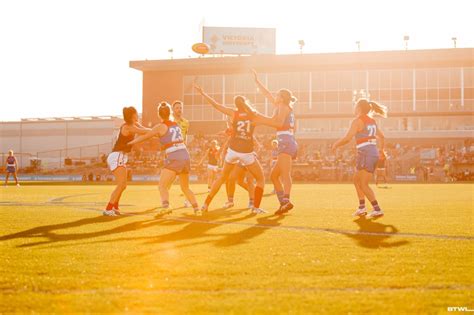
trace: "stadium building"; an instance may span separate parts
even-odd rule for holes
[[[370,95],[371,99],[389,106],[389,118],[380,122],[389,139],[401,142],[416,139],[432,143],[434,137],[440,141],[459,142],[472,136],[474,99],[474,48],[449,49],[311,54],[291,55],[267,55],[161,60],[131,61],[129,66],[143,72],[143,118],[145,124],[152,125],[157,122],[156,105],[163,100],[171,102],[177,99],[184,100],[185,116],[192,121],[190,134],[213,134],[224,129],[225,122],[222,115],[205,102],[191,87],[195,79],[209,95],[228,106],[233,106],[233,97],[238,94],[245,95],[260,112],[271,115],[272,107],[257,90],[250,71],[254,67],[272,92],[284,87],[292,90],[299,100],[296,106],[297,122],[296,137],[326,141],[330,141],[341,135],[347,128],[351,119],[353,103],[357,95]]]

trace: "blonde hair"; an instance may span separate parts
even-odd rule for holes
[[[360,109],[361,113],[365,115],[376,115],[380,116],[384,118],[387,118],[388,108],[384,105],[378,103],[374,101],[369,101],[369,100],[365,98],[361,98],[356,102],[356,107]]]
[[[10,149],[8,152],[10,155],[13,155],[14,151]]]

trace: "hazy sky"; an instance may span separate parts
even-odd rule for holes
[[[297,40],[305,39],[304,53],[352,51],[356,49],[355,40],[361,40],[361,50],[390,50],[403,48],[403,34],[410,35],[409,48],[416,49],[452,47],[452,36],[458,37],[458,47],[474,47],[473,0],[427,1],[384,0],[362,1],[309,1],[207,0],[134,1],[107,0],[102,1],[0,0],[0,121],[31,117],[120,114],[123,105],[135,105],[141,109],[141,73],[128,67],[129,60],[169,58],[168,49],[174,48],[174,58],[195,57],[190,45],[201,40],[200,24],[214,26],[275,27],[277,31],[277,54],[299,53]]]

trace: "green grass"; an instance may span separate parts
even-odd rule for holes
[[[161,201],[155,186],[130,186],[124,194],[122,211],[135,214],[115,218],[103,217],[100,212],[113,186],[29,186],[0,188],[0,313],[17,312],[53,312],[58,313],[93,312],[181,314],[192,313],[336,313],[341,314],[392,313],[447,313],[447,306],[466,306],[474,309],[474,281],[473,186],[469,184],[435,185],[404,184],[375,190],[386,215],[378,221],[353,220],[351,215],[357,203],[352,185],[295,185],[292,197],[296,206],[290,215],[279,217],[271,215],[252,215],[243,208],[248,201],[243,191],[238,191],[236,208],[225,211],[216,209],[224,203],[224,192],[220,193],[210,208],[216,210],[201,218],[193,217],[191,209],[176,209],[172,215],[159,216],[155,210]],[[177,207],[181,206],[183,199],[177,186],[172,186],[171,203]],[[262,207],[271,210],[277,209],[275,196],[266,196]],[[193,186],[195,192],[205,192],[204,185]],[[202,202],[204,194],[197,197]]]

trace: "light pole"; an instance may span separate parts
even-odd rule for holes
[[[174,50],[175,49],[171,48],[167,50],[169,51],[168,52],[170,55],[170,59],[173,59],[173,54]]]
[[[356,41],[355,43],[357,46],[358,51],[360,52],[360,44],[361,42],[360,41]]]
[[[457,37],[453,37],[450,39],[452,39],[454,47],[455,49],[457,46]]]
[[[405,50],[408,50],[408,42],[410,38],[408,35],[405,35],[403,39],[404,39],[405,45]]]

